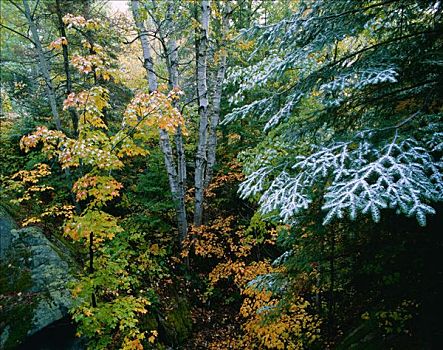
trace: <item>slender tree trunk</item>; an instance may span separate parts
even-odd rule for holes
[[[147,32],[145,28],[142,20],[140,17],[140,6],[138,0],[132,0],[131,2],[133,15],[142,48],[144,62],[144,66],[147,72],[148,85],[150,92],[156,91],[158,87],[157,80],[153,66],[153,62]]]
[[[210,110],[210,116],[209,133],[207,145],[207,162],[205,178],[204,185],[205,189],[209,185],[212,179],[213,175],[214,167],[216,163],[217,131],[217,127],[219,123],[220,113],[220,108],[221,98],[223,83],[224,78],[226,69],[226,55],[222,55],[220,65],[216,76],[214,92]]]
[[[231,9],[228,1],[225,5],[224,14],[222,25],[221,53],[219,66],[217,72],[213,94],[209,112],[210,116],[209,133],[207,145],[207,162],[204,186],[206,189],[211,182],[213,175],[214,167],[216,163],[217,132],[220,116],[220,109],[223,84],[225,77],[227,63],[226,40],[226,35],[229,23],[229,17],[231,13]]]
[[[335,301],[334,297],[335,281],[335,242],[336,238],[335,236],[335,232],[331,232],[331,243],[330,241],[331,248],[331,254],[329,263],[330,265],[330,285],[329,296],[328,319],[328,323],[329,337],[331,341],[335,333],[334,329],[335,311]]]
[[[43,48],[39,37],[36,25],[32,18],[31,13],[28,2],[28,0],[23,0],[24,12],[30,28],[33,40],[38,55],[40,66],[39,64],[39,69],[45,81],[45,85],[46,89],[47,97],[49,101],[54,122],[57,130],[61,131],[61,123],[60,116],[58,112],[57,103],[53,85],[50,76],[50,66],[44,54]],[[77,212],[81,211],[79,204],[76,200],[74,195],[71,191],[71,198]],[[72,179],[69,168],[64,170],[64,171],[67,178],[70,183],[72,183]]]
[[[72,83],[71,74],[69,68],[69,58],[68,49],[67,45],[62,45],[63,62],[66,79],[66,95],[69,95],[72,91]],[[61,9],[61,0],[56,0],[56,8],[59,26],[60,36],[67,38],[65,27],[63,20],[63,15]],[[78,118],[79,120],[78,114],[75,108],[69,107],[69,113],[70,113],[73,126],[74,135],[77,135],[78,131]]]
[[[185,157],[183,137],[181,127],[179,126],[176,131],[175,140],[177,157],[178,169],[178,184],[179,196],[178,211],[179,236],[179,241],[180,245],[186,239],[187,235],[187,218],[185,202],[186,184],[186,161]]]
[[[204,185],[205,171],[207,161],[206,150],[208,127],[208,107],[207,68],[207,50],[209,35],[209,15],[210,13],[209,0],[201,0],[201,14],[199,36],[196,41],[197,61],[197,90],[199,105],[199,134],[195,166],[195,198],[194,221],[194,226],[200,226],[202,223],[203,207]]]
[[[184,190],[186,175],[186,170],[184,158],[183,143],[181,134],[181,130],[177,130],[176,143],[181,147],[178,147],[179,161],[178,173],[177,168],[173,156],[173,152],[170,141],[169,134],[164,130],[160,128],[160,146],[164,156],[165,165],[168,177],[172,197],[175,203],[180,245],[187,234],[187,224],[186,211],[184,199]],[[156,91],[158,86],[157,79],[155,72],[147,34],[143,23],[140,17],[140,6],[138,0],[131,0],[132,8],[134,19],[138,32],[142,48],[144,61],[144,66],[147,72],[148,83],[150,92]]]
[[[44,79],[48,98],[52,113],[54,122],[56,126],[57,130],[61,130],[61,124],[60,117],[58,112],[56,98],[54,90],[50,76],[50,72],[49,63],[46,59],[40,39],[38,33],[36,25],[32,18],[31,13],[28,2],[28,0],[23,0],[24,9],[25,15],[29,25],[35,46],[38,56],[40,65],[39,66],[40,71]]]
[[[89,235],[89,274],[93,274],[95,270],[94,269],[94,234],[91,232]],[[94,290],[91,295],[91,303],[92,307],[96,307],[97,306],[95,290]]]
[[[179,202],[178,209],[178,216],[179,228],[181,225],[179,240],[181,244],[187,235],[187,221],[185,201],[186,185],[186,162],[182,129],[178,125],[175,136],[175,140],[177,159],[177,176],[178,198]],[[175,7],[174,0],[169,0],[168,5],[166,19],[166,28],[170,30],[168,34],[167,50],[166,54],[167,58],[167,63],[169,75],[169,87],[173,89],[179,87],[178,56],[178,49],[176,41],[174,37],[174,33],[176,29],[173,22],[173,12]]]

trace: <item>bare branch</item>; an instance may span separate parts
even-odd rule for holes
[[[0,27],[4,28],[24,38],[31,42],[31,43],[35,45],[35,43],[32,39],[25,35],[5,25],[1,23],[0,22]]]

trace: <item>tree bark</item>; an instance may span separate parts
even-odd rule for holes
[[[179,202],[178,209],[178,216],[179,228],[181,224],[182,226],[179,239],[180,245],[187,236],[187,221],[185,201],[186,185],[186,162],[182,129],[178,125],[175,136],[175,141],[177,157],[177,176],[178,198]],[[168,41],[166,46],[167,50],[166,54],[167,60],[167,64],[169,75],[169,87],[172,89],[179,88],[178,56],[178,49],[174,34],[176,29],[173,22],[174,4],[174,0],[169,0],[168,3],[166,18],[166,27],[171,31],[168,34]]]
[[[203,207],[204,185],[205,171],[207,160],[206,153],[206,149],[208,126],[208,104],[207,71],[207,50],[209,35],[209,17],[210,11],[209,4],[209,0],[201,0],[201,12],[199,35],[196,41],[197,61],[197,92],[199,104],[199,134],[195,166],[195,198],[194,221],[194,226],[200,226],[202,223]]]
[[[32,34],[33,40],[39,59],[40,66],[39,67],[41,73],[44,79],[48,98],[52,113],[54,122],[56,126],[57,130],[61,130],[61,124],[60,117],[58,112],[56,98],[54,90],[50,76],[50,72],[49,63],[46,59],[40,39],[38,33],[36,25],[32,18],[31,13],[28,2],[28,0],[23,0],[24,10],[25,15]]]
[[[37,27],[35,23],[32,18],[31,12],[29,7],[28,0],[23,0],[24,10],[25,15],[32,34],[33,40],[38,56],[40,65],[39,68],[40,72],[44,78],[47,95],[49,102],[54,122],[57,130],[60,131],[62,130],[61,125],[61,121],[57,106],[57,102],[52,81],[50,77],[50,67],[49,63],[46,59],[40,39],[38,35]],[[75,198],[74,194],[71,191],[71,198],[77,212],[81,211],[79,204]],[[66,168],[64,171],[67,178],[70,183],[72,183],[72,179],[71,174],[69,168]]]
[[[219,123],[220,115],[221,94],[222,94],[223,83],[226,70],[226,55],[222,55],[220,65],[218,69],[216,78],[215,82],[214,93],[211,105],[210,112],[210,116],[209,133],[207,145],[207,161],[204,185],[205,188],[207,188],[211,181],[213,176],[214,167],[216,163],[217,132],[217,127]]]
[[[207,144],[207,162],[204,186],[206,189],[212,180],[214,168],[216,161],[217,133],[217,127],[219,123],[221,99],[227,64],[226,39],[229,23],[229,17],[231,13],[231,8],[228,1],[225,5],[224,14],[222,22],[222,27],[221,50],[220,61],[216,76],[212,99],[209,112],[210,115],[209,120],[210,120],[208,141]]]
[[[62,45],[63,63],[66,79],[66,96],[72,92],[72,81],[71,74],[69,68],[69,58],[68,49],[67,45]],[[65,27],[63,20],[63,13],[62,15],[60,0],[56,0],[56,8],[59,26],[60,36],[67,38]],[[78,131],[78,122],[79,118],[76,109],[71,107],[68,109],[71,116],[73,127],[74,135],[77,135]]]
[[[160,128],[160,147],[163,153],[168,178],[173,200],[175,203],[176,213],[179,235],[179,244],[181,247],[182,241],[186,238],[187,232],[187,221],[184,197],[185,192],[184,190],[186,175],[186,171],[181,130],[177,128],[176,138],[177,152],[179,157],[178,162],[179,162],[178,173],[174,159],[169,134],[164,130]],[[154,66],[147,34],[146,30],[140,16],[140,6],[138,0],[131,0],[132,8],[134,19],[138,32],[142,48],[144,61],[144,66],[147,72],[148,85],[151,92],[156,91],[158,86],[157,77],[154,70]],[[178,84],[178,73],[170,74],[170,79],[172,84]],[[177,69],[174,63],[175,70]]]
[[[145,70],[146,68],[148,83],[149,91],[152,92],[157,90],[158,86],[157,79],[153,66],[153,60],[151,54],[147,32],[145,28],[142,20],[140,17],[140,6],[138,0],[132,0],[131,2],[133,15],[135,23],[137,28],[140,41],[142,48]]]

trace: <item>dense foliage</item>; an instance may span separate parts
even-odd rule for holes
[[[61,1],[2,0],[1,5],[1,203],[22,226],[39,225],[49,239],[68,248],[78,266],[76,278],[68,285],[73,301],[69,314],[77,333],[91,349],[162,349],[170,347],[188,349],[433,349],[443,345],[441,307],[443,239],[440,233],[443,193],[443,136],[442,3],[435,0],[337,1],[315,0],[203,0]],[[112,11],[117,4],[125,9],[124,14]],[[20,298],[21,292],[15,291],[8,298]],[[0,319],[0,336],[7,325]]]

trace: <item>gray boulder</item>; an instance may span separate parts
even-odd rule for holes
[[[4,208],[0,206],[0,263],[5,259],[6,253],[8,251],[11,244],[12,238],[10,231],[17,228],[17,226],[14,220]]]
[[[67,284],[72,280],[74,263],[67,248],[57,241],[49,241],[39,228],[33,227],[14,229],[15,225],[13,220],[4,210],[0,208],[0,246],[0,349],[11,349],[16,347],[28,337],[66,316],[72,301]]]

